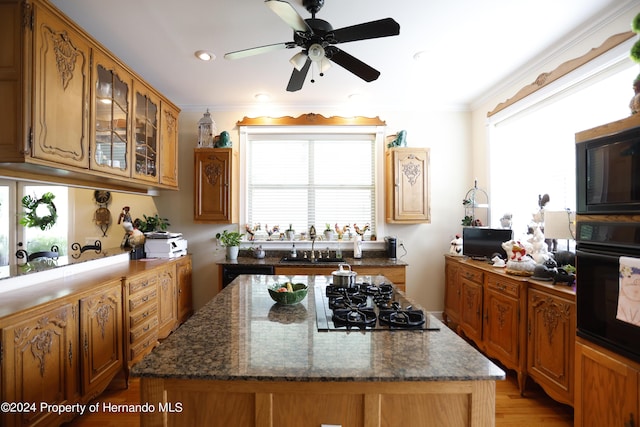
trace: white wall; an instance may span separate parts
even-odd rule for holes
[[[368,112],[363,108],[354,115],[373,117],[378,116],[387,123],[387,134],[393,134],[405,128],[409,146],[423,146],[431,148],[431,223],[415,225],[388,225],[385,234],[398,236],[408,250],[408,254],[402,259],[409,264],[407,271],[407,293],[429,311],[441,311],[443,307],[444,291],[444,253],[448,251],[450,240],[461,230],[460,222],[463,215],[462,198],[473,183],[470,172],[470,114],[463,112],[436,112],[418,111]],[[215,234],[232,226],[199,224],[193,223],[193,150],[197,145],[197,122],[202,116],[206,107],[193,111],[182,111],[180,117],[179,144],[179,192],[164,191],[155,199],[160,215],[170,218],[172,231],[182,232],[188,240],[189,251],[193,254],[194,307],[198,309],[215,295],[217,287],[217,262],[224,259],[224,251],[216,247]],[[253,117],[265,115],[276,117],[290,115],[295,117],[311,112],[328,116],[340,115],[351,116],[354,112],[336,110],[326,111],[314,109],[305,111],[275,110],[263,107],[254,111],[232,112],[211,111],[212,116],[216,123],[218,132],[228,130],[236,147],[239,141],[238,130],[235,124],[246,116]]]

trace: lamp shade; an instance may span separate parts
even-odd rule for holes
[[[549,239],[574,239],[574,233],[575,213],[567,210],[561,211],[544,211],[544,236]]]
[[[300,52],[296,54],[290,59],[290,62],[298,72],[301,70],[305,64],[307,59],[307,55],[303,52]]]

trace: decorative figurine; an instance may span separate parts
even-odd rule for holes
[[[449,253],[452,255],[458,256],[462,256],[463,254],[463,240],[460,235],[461,234],[456,234],[454,239],[450,241],[450,246]]]

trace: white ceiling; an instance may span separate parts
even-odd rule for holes
[[[413,102],[459,108],[467,107],[507,79],[514,72],[554,48],[573,33],[582,31],[619,7],[621,0],[360,0],[328,0],[316,17],[330,22],[335,29],[392,16],[400,25],[400,36],[340,44],[340,48],[382,72],[378,80],[368,84],[335,64],[312,84],[309,75],[301,91],[290,93],[285,90],[292,70],[289,60],[300,48],[283,50],[231,61],[223,58],[226,52],[293,40],[292,30],[260,0],[50,0],[59,8],[156,88],[181,108],[209,107],[215,110],[230,110],[255,103],[254,94],[267,92],[278,105],[302,108],[343,105],[352,93],[361,94],[361,101],[389,106],[406,105]],[[193,53],[200,49],[212,51],[218,58],[208,63],[197,60]],[[289,0],[303,18],[311,17],[299,0]],[[413,59],[416,52],[425,52],[420,62]]]

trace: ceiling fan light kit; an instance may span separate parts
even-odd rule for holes
[[[291,4],[282,0],[265,0],[265,4],[284,21],[287,25],[293,29],[293,41],[263,46],[232,52],[225,54],[225,59],[237,59],[282,49],[290,49],[297,46],[303,49],[289,60],[294,68],[287,86],[287,91],[293,92],[301,89],[303,85],[310,67],[314,62],[321,76],[330,68],[333,62],[355,75],[368,82],[375,80],[379,77],[380,72],[337,47],[335,44],[398,35],[400,30],[399,24],[391,18],[387,18],[342,28],[334,30],[329,22],[319,19],[315,19],[315,14],[324,6],[324,0],[303,0],[303,5],[312,16],[306,19],[302,18]]]

